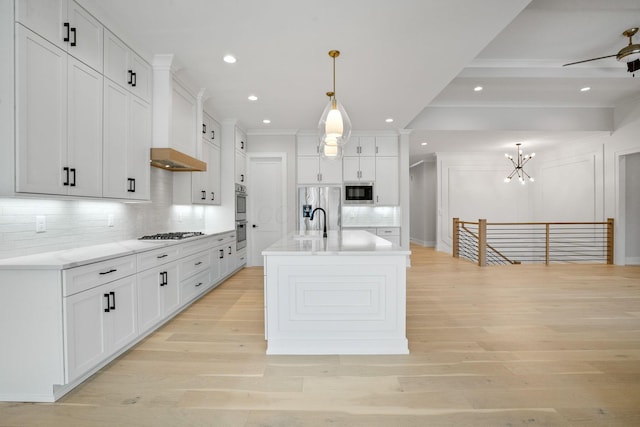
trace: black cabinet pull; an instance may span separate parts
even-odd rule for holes
[[[115,292],[113,291],[109,292],[109,293],[112,298],[112,305],[110,307],[111,310],[115,310],[116,308],[115,296]]]
[[[211,137],[212,140],[215,139],[215,130],[212,130],[211,133],[212,134]]]
[[[228,248],[228,254],[231,255],[232,253],[232,248],[230,245]]]
[[[127,192],[134,192],[136,191],[135,186],[135,178],[127,178],[128,183],[128,187]]]
[[[244,174],[239,175],[241,176],[241,182],[244,182]]]
[[[76,185],[76,169],[74,168],[70,168],[69,170],[71,173],[73,178],[69,185],[73,187],[77,186]]]
[[[69,184],[69,169],[68,167],[64,167],[63,170],[66,174],[66,177],[64,182],[63,183],[64,186],[68,186]]]
[[[241,149],[244,149],[244,141],[241,141]]]
[[[133,72],[132,75],[132,85],[130,86],[135,87],[136,87],[137,83],[137,73]]]
[[[98,273],[101,275],[105,275],[110,274],[117,271],[117,269],[111,269],[108,271]]]
[[[201,200],[206,200],[206,192],[205,190],[201,190],[202,196],[201,195]]]
[[[131,85],[133,81],[133,72],[132,70],[128,70],[128,79],[127,84]]]
[[[215,199],[215,193],[213,192],[211,192],[211,200],[214,201]]]
[[[104,308],[104,312],[107,312],[107,314],[110,310],[110,300],[108,292],[103,295],[105,299],[106,297],[106,308]]]
[[[193,265],[198,266],[202,264],[202,262],[200,261],[196,263]]]
[[[202,285],[203,283],[204,282],[199,282],[199,283],[194,286],[197,287],[198,287]]]
[[[224,250],[222,249],[219,250],[220,254],[219,259],[223,259],[224,257]]]
[[[70,24],[67,22],[66,21],[63,25],[66,30],[66,35],[63,39],[64,42],[69,42],[70,38]]]
[[[206,124],[203,123],[202,128],[202,133],[205,134],[207,133],[206,128]]]
[[[73,35],[73,41],[71,41],[70,46],[75,47],[76,45],[76,28],[71,26],[70,31]]]
[[[161,259],[167,257],[168,255],[169,254],[165,254],[157,256],[157,259]]]
[[[160,275],[160,286],[162,287],[168,285],[168,272],[164,271],[159,273]]]

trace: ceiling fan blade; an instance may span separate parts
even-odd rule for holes
[[[612,54],[614,55],[610,55],[601,57],[593,58],[585,60],[575,62],[564,64],[563,63],[563,67],[587,62],[603,59],[617,56],[617,54]]]

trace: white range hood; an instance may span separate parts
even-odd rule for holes
[[[175,80],[173,66],[174,54],[155,55],[153,61],[153,131],[150,161],[151,166],[171,171],[187,172],[192,171],[206,171],[207,167],[206,163],[196,158],[197,153],[196,114],[195,98],[191,98],[187,91]]]

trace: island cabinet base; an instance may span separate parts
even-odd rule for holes
[[[406,255],[397,254],[375,255],[283,255],[265,255],[265,334],[267,341],[267,354],[409,354],[408,343],[406,337]]]

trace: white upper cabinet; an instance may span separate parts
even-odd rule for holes
[[[383,206],[397,206],[399,203],[399,161],[398,157],[390,156],[378,156],[375,158],[376,164],[376,170],[375,191],[376,195],[375,204]]]
[[[87,66],[69,56],[54,45],[18,24],[16,34],[16,155],[17,159],[16,178],[16,192],[98,197],[102,195],[102,96],[103,76]]]
[[[104,55],[105,59],[104,68],[104,75],[144,100],[150,102],[152,87],[152,75],[150,65],[145,61],[109,30],[104,29]]]
[[[103,71],[103,25],[73,0],[15,0],[16,20],[41,36],[99,72]]]
[[[381,136],[375,137],[375,154],[378,156],[399,156],[398,139],[396,136]]]
[[[247,182],[246,165],[246,161],[247,139],[245,134],[240,129],[236,127],[235,130],[235,183],[246,184]]]
[[[218,146],[220,146],[220,125],[209,113],[203,112],[202,136],[203,140],[205,140]]]
[[[149,150],[151,143],[150,125],[151,117],[151,109],[149,104],[133,95],[124,88],[108,79],[104,81],[104,150],[103,197],[139,200],[150,200],[150,191]]]
[[[235,142],[236,150],[237,150],[243,153],[246,153],[247,149],[247,139],[245,134],[240,129],[236,128]]]
[[[360,137],[352,137],[348,143],[344,147],[344,156],[375,156],[376,152],[376,144],[375,137],[362,136]]]

